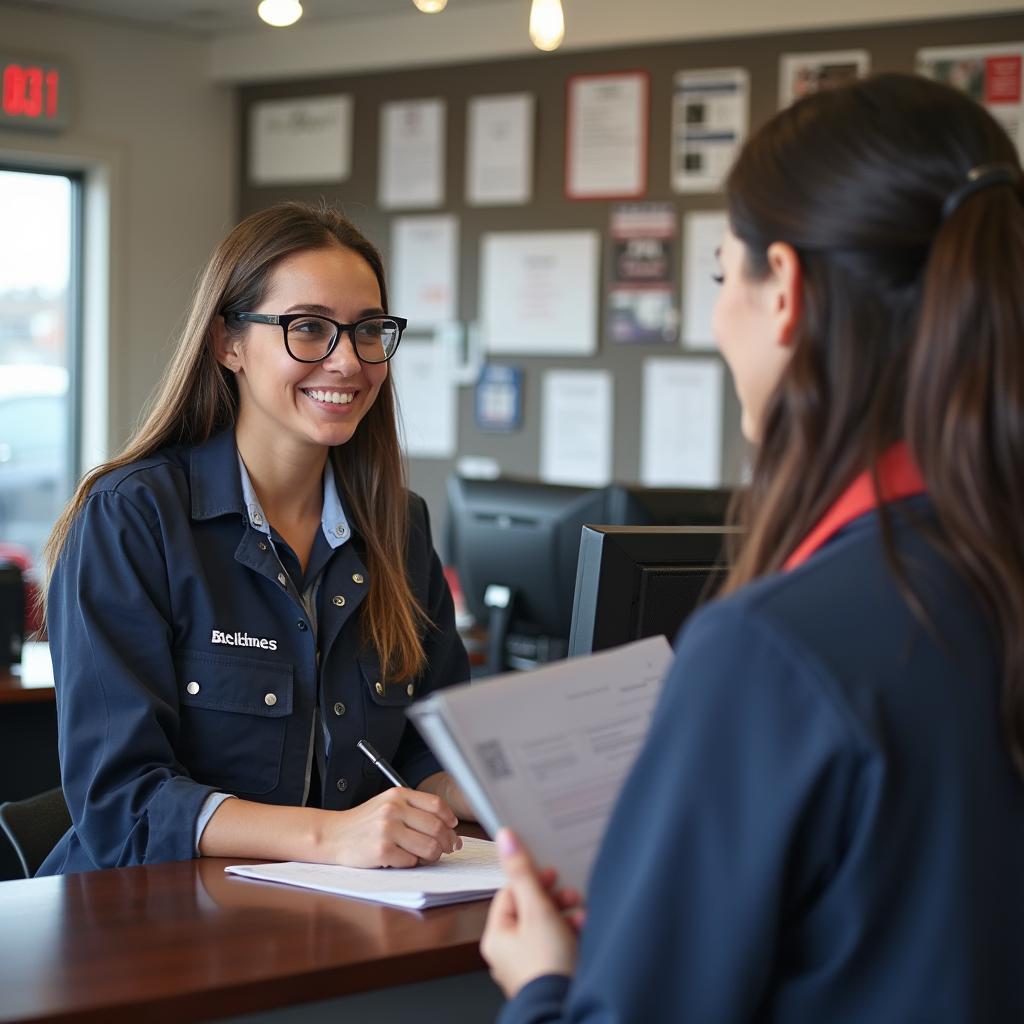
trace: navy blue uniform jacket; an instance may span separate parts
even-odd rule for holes
[[[49,632],[55,667],[62,780],[74,824],[39,870],[45,874],[192,858],[197,817],[208,794],[218,790],[269,804],[301,805],[310,750],[317,686],[317,641],[320,648],[320,714],[331,739],[321,798],[325,808],[346,809],[380,792],[386,783],[355,746],[366,737],[413,787],[440,767],[403,713],[422,694],[469,677],[466,654],[454,627],[453,605],[431,538],[425,503],[411,495],[407,568],[413,591],[434,625],[423,630],[427,670],[413,681],[388,682],[375,652],[360,647],[359,609],[371,581],[356,538],[340,547],[326,565],[320,588],[319,635],[315,641],[295,586],[285,577],[264,535],[249,525],[243,500],[233,431],[229,430],[194,448],[171,449],[108,474],[94,485],[55,569],[49,593]]]
[[[1024,785],[1013,769],[999,719],[1000,669],[992,630],[972,593],[917,531],[902,525],[896,543],[936,626],[931,633],[913,616],[889,571],[873,513],[854,522],[799,569],[758,582],[703,610],[686,625],[645,746],[618,802],[594,868],[576,980],[548,976],[529,983],[503,1011],[502,1024],[552,1022],[722,1024],[1020,1024],[1024,1019]]]

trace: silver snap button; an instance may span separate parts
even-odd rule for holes
[[[361,584],[364,583],[364,578],[362,574],[357,572],[352,574],[352,581],[357,584]]]
[[[336,525],[334,533],[339,537],[343,537],[346,533],[346,527],[342,525]]]
[[[277,701],[277,696],[273,693],[267,693],[264,698],[264,702],[268,707],[272,707],[276,705]]]
[[[258,549],[265,552],[268,548],[266,543],[262,541],[258,541]]]
[[[339,778],[336,783],[336,788],[341,792],[345,792],[348,787],[348,780],[345,778]]]
[[[262,515],[258,512],[253,512],[251,516],[251,520],[254,525],[258,527],[263,525],[263,519]]]
[[[282,572],[277,575],[277,580],[282,586],[286,586],[287,578],[285,574]]]
[[[186,690],[191,695],[197,695],[200,691],[200,686],[198,682],[194,681],[190,681],[187,685]]]
[[[375,684],[375,692],[379,695],[384,695],[384,688],[383,684],[378,680]]]
[[[410,683],[407,685],[406,690],[408,696],[411,697],[414,695],[414,685]]]
[[[345,605],[346,601],[345,597],[341,595],[337,595],[332,598],[332,603],[337,607],[342,607]]]
[[[333,707],[334,713],[338,716],[343,716],[346,712],[346,706],[341,702],[336,702]]]

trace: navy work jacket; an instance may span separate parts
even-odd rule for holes
[[[269,804],[301,805],[309,765],[319,678],[319,712],[330,739],[321,797],[324,808],[347,809],[381,792],[387,783],[355,746],[366,737],[413,787],[441,768],[403,713],[413,699],[469,677],[467,656],[455,629],[453,603],[432,543],[426,505],[412,494],[406,568],[413,591],[433,624],[423,631],[427,668],[416,680],[396,682],[384,678],[377,653],[360,645],[360,609],[371,581],[356,537],[336,550],[322,572],[318,630],[311,629],[299,594],[264,535],[248,523],[233,431],[228,430],[195,447],[172,448],[105,475],[92,489],[55,568],[49,592],[49,633],[55,668],[62,781],[74,824],[39,870],[41,875],[193,858],[196,820],[208,795],[217,790]]]
[[[875,512],[853,522],[797,570],[765,578],[702,610],[686,623],[645,745],[618,801],[593,870],[576,978],[545,976],[530,982],[504,1009],[500,1024],[1015,1024],[1024,1023],[1024,784],[1013,766],[1000,722],[1001,661],[994,631],[975,594],[910,519],[927,513],[928,499],[915,499],[900,506],[894,542],[932,625],[915,617],[889,565]]]

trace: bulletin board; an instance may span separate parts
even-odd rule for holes
[[[514,429],[502,432],[481,428],[474,386],[458,387],[454,424],[458,455],[492,458],[506,475],[538,477],[541,455],[541,390],[547,370],[604,369],[613,380],[612,477],[620,482],[640,480],[644,363],[652,358],[719,359],[715,353],[690,352],[681,345],[612,344],[606,336],[605,297],[611,199],[579,199],[565,195],[567,84],[574,77],[643,70],[649,78],[646,201],[670,203],[678,215],[724,209],[721,193],[679,194],[670,183],[670,136],[674,79],[678,72],[711,68],[744,68],[749,76],[751,132],[778,110],[781,54],[827,51],[868,51],[872,71],[913,71],[917,52],[925,47],[964,46],[1024,40],[1024,14],[823,31],[764,35],[561,54],[244,86],[239,88],[239,216],[286,199],[334,201],[376,243],[389,267],[393,217],[415,213],[454,214],[458,219],[458,320],[471,324],[479,319],[481,239],[489,232],[571,230],[600,232],[602,257],[596,351],[585,355],[492,357],[493,361],[515,369],[520,393]],[[270,101],[334,95],[351,96],[352,151],[349,177],[342,183],[252,184],[248,171],[250,106]],[[535,97],[532,198],[526,205],[474,206],[466,204],[467,101],[475,96],[525,92]],[[445,103],[444,203],[432,210],[384,210],[378,204],[378,158],[382,103],[438,97]],[[722,483],[728,485],[740,480],[749,454],[739,431],[740,412],[730,380],[725,374],[720,426]],[[425,457],[409,459],[410,485],[427,499],[438,532],[445,519],[444,481],[456,464],[452,458]]]

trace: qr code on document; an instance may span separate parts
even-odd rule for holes
[[[490,779],[497,780],[510,777],[515,773],[509,763],[506,753],[499,740],[490,740],[476,745],[477,753],[484,765]]]

